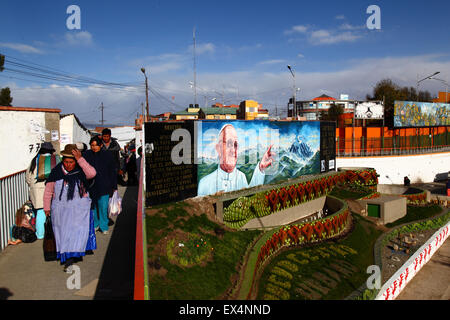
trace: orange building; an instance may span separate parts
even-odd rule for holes
[[[439,92],[438,94],[438,98],[432,100],[432,102],[439,103],[450,103],[450,92]]]

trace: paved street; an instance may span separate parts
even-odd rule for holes
[[[114,218],[115,224],[109,229],[110,233],[106,235],[97,232],[97,248],[92,255],[85,256],[82,262],[76,264],[80,267],[81,281],[81,289],[68,289],[67,283],[72,274],[63,273],[63,267],[57,262],[46,262],[43,257],[42,240],[38,240],[30,244],[23,243],[13,246],[8,246],[0,255],[0,299],[21,300],[88,300],[111,299],[133,299],[136,213],[137,209],[137,195],[138,187],[119,187],[119,192],[123,199],[123,211],[118,217]]]

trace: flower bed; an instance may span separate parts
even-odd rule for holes
[[[417,194],[407,195],[400,195],[407,198],[407,204],[421,205],[427,203],[426,191],[425,190],[422,192]]]
[[[375,192],[373,193],[372,193],[359,199],[360,200],[365,200],[372,199],[380,197],[381,194],[379,192]]]
[[[342,234],[348,223],[349,210],[345,202],[343,202],[343,208],[336,213],[328,217],[309,223],[296,224],[280,227],[271,232],[259,249],[255,246],[258,253],[254,268],[249,292],[247,298],[251,296],[252,289],[254,285],[254,281],[262,266],[268,259],[274,256],[284,248],[298,246],[315,243],[328,240]]]
[[[375,187],[378,182],[378,176],[375,170],[348,170],[331,175],[273,189],[263,192],[257,193],[249,197],[241,197],[235,200],[231,205],[224,209],[223,219],[225,224],[232,228],[239,229],[249,221],[254,218],[266,216],[288,208],[300,205],[306,202],[329,194],[336,185],[352,185],[368,187]]]

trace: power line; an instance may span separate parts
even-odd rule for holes
[[[7,64],[13,66],[13,68],[7,67],[6,66],[5,71],[34,78],[37,78],[56,81],[65,83],[78,85],[80,86],[99,85],[103,87],[122,89],[132,88],[137,89],[143,86],[139,82],[118,83],[99,80],[88,77],[72,74],[49,67],[30,62],[20,59],[8,56],[6,60]],[[26,81],[32,81],[29,79],[19,79]],[[12,61],[16,60],[21,62]]]

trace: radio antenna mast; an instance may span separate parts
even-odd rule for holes
[[[196,107],[197,101],[196,83],[196,44],[195,31],[195,27],[194,25],[193,32],[193,51],[194,69],[194,108]]]

